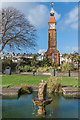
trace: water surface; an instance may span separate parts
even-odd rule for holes
[[[22,95],[18,98],[7,98],[2,100],[2,114],[3,118],[37,118],[41,117],[37,115],[38,106],[34,106],[34,104],[32,102],[32,98],[38,95],[36,94],[38,93],[34,93],[32,94],[26,95],[28,94]],[[54,94],[56,95],[52,95],[48,96],[53,98],[53,99],[52,103],[46,106],[46,110],[47,112],[46,116],[43,117],[50,118],[78,118],[78,102],[80,102],[80,99],[67,99],[62,96],[58,94]]]

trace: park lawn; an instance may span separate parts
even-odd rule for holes
[[[38,85],[41,81],[42,79],[45,83],[46,80],[47,82],[50,77],[48,76],[33,76],[19,75],[4,75],[6,76],[2,76],[2,86],[9,86],[7,85],[11,86],[20,85],[25,85],[23,84],[34,86]],[[62,86],[67,86],[78,87],[78,79],[76,78],[68,77],[58,77],[58,81],[60,82]],[[62,78],[62,80],[60,79]]]

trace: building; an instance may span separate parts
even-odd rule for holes
[[[60,65],[65,62],[68,63],[72,63],[72,59],[68,56],[70,55],[68,53],[64,58],[62,54],[60,54]]]
[[[38,55],[36,60],[41,61],[43,61],[44,57],[44,54],[43,53]]]
[[[14,62],[18,62],[19,61],[23,58],[33,59],[34,57],[33,58],[34,54],[25,54],[27,53],[23,54],[19,54],[21,53],[16,54],[10,53],[1,53],[0,56],[0,60],[6,59],[10,59]],[[36,60],[39,61],[43,61],[44,57],[44,54],[43,53],[41,54],[36,54],[37,56]]]
[[[52,59],[52,62],[53,64],[58,63],[59,64],[60,63],[59,52],[57,49],[56,45],[57,46],[56,42],[57,44],[56,39],[56,21],[54,15],[53,6],[53,2],[52,5],[50,13],[50,17],[48,23],[49,28],[48,31],[48,47],[47,54],[46,54],[48,58]]]

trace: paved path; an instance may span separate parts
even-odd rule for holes
[[[56,70],[55,75],[57,77],[69,77],[69,73],[66,73],[58,72]],[[12,75],[22,75],[33,76],[33,72],[22,72],[18,73],[12,73]],[[54,77],[54,72],[52,73],[43,73],[37,72],[39,73],[35,73],[35,76],[49,76],[53,75]],[[78,78],[79,76],[79,72],[71,72],[71,77]],[[2,76],[1,73],[0,76]],[[5,75],[4,73],[3,75]]]
[[[12,86],[14,87],[7,88],[3,88],[1,89],[0,87],[0,95],[3,96],[18,96],[19,95],[19,91],[21,88],[21,86]],[[28,86],[31,87],[33,91],[38,91],[38,86]]]
[[[58,72],[56,70],[55,75],[57,77],[69,77],[69,73],[66,73]],[[54,73],[38,73],[40,72],[34,74],[37,76],[49,76],[53,75],[54,77]],[[72,73],[71,71],[71,77],[73,77],[78,78],[79,74],[78,72]],[[31,72],[21,72],[20,75],[33,75],[33,73]]]
[[[21,87],[22,86],[14,86],[10,88],[3,88],[1,89],[0,87],[0,95],[3,96],[18,96],[19,91]],[[75,88],[63,86],[62,88],[63,92],[64,97],[65,96],[69,96],[70,98],[70,96],[75,97],[77,96],[77,98],[80,98],[80,88]],[[28,86],[31,87],[33,91],[38,91],[38,86]]]
[[[21,86],[12,86],[14,87],[7,88],[3,88],[1,89],[0,87],[0,95],[5,96],[10,96],[8,95],[13,96],[18,96],[19,88],[20,90]]]
[[[51,73],[35,73],[35,76],[51,76]],[[31,72],[21,72],[20,75],[29,75],[33,76],[33,73]]]
[[[63,92],[64,97],[65,96],[69,96],[76,97],[80,98],[80,88],[76,88],[68,87],[64,87],[62,88]]]

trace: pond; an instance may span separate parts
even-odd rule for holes
[[[22,95],[18,98],[4,98],[2,101],[2,114],[3,118],[39,118],[40,116],[39,117],[37,113],[38,109],[38,106],[35,106],[32,101],[32,98],[38,95],[37,94],[35,91],[34,93],[30,94],[26,94]],[[52,103],[46,106],[46,110],[47,112],[46,116],[44,116],[42,117],[49,118],[78,118],[78,102],[80,102],[80,99],[73,99],[65,98],[59,94],[55,94],[48,96],[53,98],[53,99]]]

